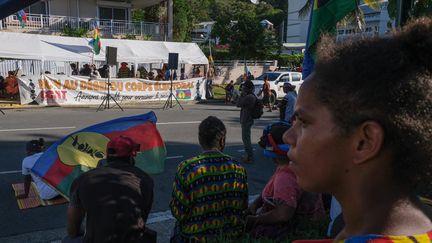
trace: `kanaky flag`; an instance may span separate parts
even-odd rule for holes
[[[191,91],[190,89],[188,90],[176,90],[176,97],[179,99],[191,99]]]
[[[157,119],[153,111],[146,114],[136,116],[120,118],[94,125],[73,133],[67,136],[50,146],[37,161],[32,169],[33,173],[40,177],[47,183],[58,190],[64,197],[69,198],[69,192],[72,182],[81,174],[96,167],[100,161],[106,159],[106,147],[110,139],[121,136],[129,137],[136,143],[140,144],[140,150],[135,158],[136,166],[146,171],[146,168],[154,168],[154,165],[162,165],[162,171],[166,155],[165,145],[156,127]]]
[[[312,73],[314,64],[316,60],[316,43],[318,42],[319,38],[322,33],[336,33],[336,24],[351,12],[357,8],[357,0],[314,0],[312,12],[311,12],[306,49],[303,65],[303,80]]]
[[[21,10],[17,12],[17,17],[20,23],[22,29],[23,27],[24,29],[26,22],[27,24],[27,16],[24,10]]]
[[[93,37],[89,42],[88,44],[92,47],[95,54],[98,55],[100,54],[101,48],[101,43],[100,39],[99,30],[98,28],[95,28],[94,32],[94,36]]]

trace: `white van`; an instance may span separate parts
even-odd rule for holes
[[[271,102],[275,103],[277,99],[281,99],[286,95],[283,91],[283,85],[286,81],[290,83],[296,87],[296,91],[298,92],[300,87],[303,82],[302,73],[298,72],[292,72],[277,71],[273,72],[266,72],[257,78],[252,81],[255,87],[254,93],[260,98],[264,97],[261,91],[263,86],[264,81],[264,77],[267,76],[270,84],[270,88],[272,93]]]

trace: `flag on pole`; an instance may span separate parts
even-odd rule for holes
[[[140,150],[135,158],[135,166],[140,168],[149,173],[146,168],[153,168],[158,164],[162,173],[166,154],[165,145],[156,127],[157,119],[153,111],[146,114],[136,116],[120,118],[94,125],[73,133],[67,136],[50,146],[36,162],[31,171],[41,178],[67,198],[69,198],[69,192],[72,182],[81,174],[96,167],[100,161],[106,159],[106,147],[110,139],[121,136],[129,137],[136,143],[140,144]]]
[[[316,45],[319,38],[322,33],[336,33],[336,24],[348,14],[356,9],[358,4],[356,0],[314,0],[312,12],[311,12],[305,56],[303,64],[303,78],[306,78],[312,72],[314,64],[316,60]]]
[[[94,30],[94,35],[93,39],[90,40],[88,44],[93,48],[93,52],[97,55],[99,55],[101,48],[101,43],[99,34],[99,30],[100,29],[96,28]]]
[[[26,23],[27,23],[27,16],[24,10],[21,10],[16,13],[18,14],[16,14],[21,26],[21,28],[24,28]]]

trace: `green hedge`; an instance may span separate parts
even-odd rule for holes
[[[303,62],[304,55],[302,54],[294,54],[290,55],[286,54],[282,54],[277,57],[278,62],[278,66],[283,67],[301,66]]]

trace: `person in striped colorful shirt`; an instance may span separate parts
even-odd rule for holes
[[[295,107],[295,123],[284,135],[283,141],[291,146],[287,156],[291,159],[290,167],[297,176],[300,187],[307,191],[328,193],[334,195],[341,205],[345,227],[335,238],[333,242],[361,243],[403,242],[416,243],[430,243],[432,239],[432,222],[428,215],[427,209],[418,196],[432,191],[431,175],[432,167],[432,18],[420,18],[406,25],[402,29],[383,38],[372,38],[360,39],[336,45],[330,37],[323,36],[317,48],[317,60],[314,71],[303,83]]]
[[[247,176],[245,168],[237,161],[230,156],[222,153],[225,146],[226,128],[222,121],[213,116],[209,116],[199,124],[199,142],[204,151],[197,156],[182,162],[177,166],[177,170],[173,184],[172,197],[170,204],[171,211],[177,222],[171,242],[204,242],[221,237],[236,237],[243,233],[244,227],[244,211],[248,205],[248,193]]]

